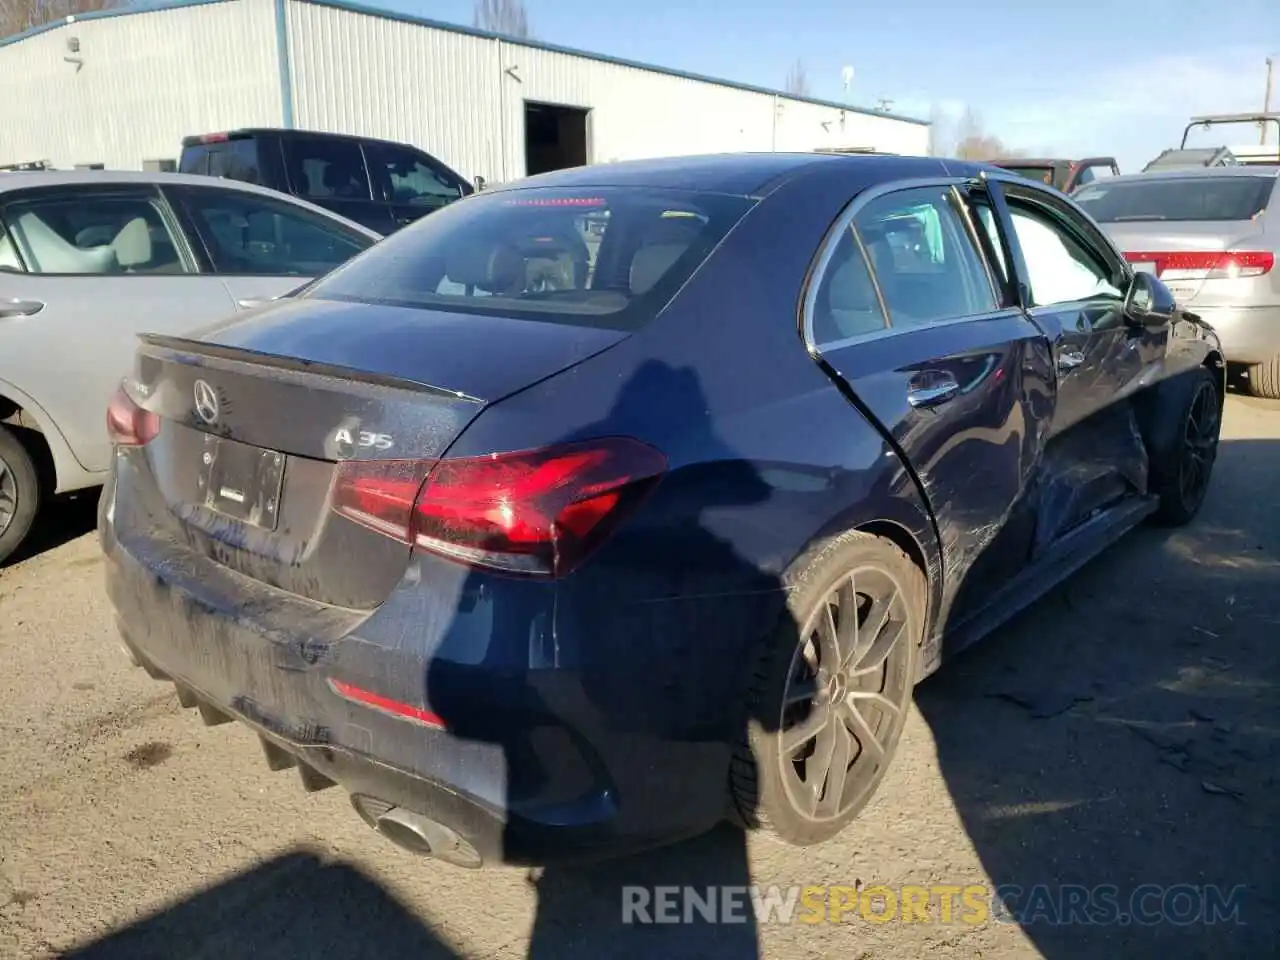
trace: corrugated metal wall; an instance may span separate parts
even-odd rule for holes
[[[237,0],[75,22],[0,47],[0,163],[48,160],[60,167],[102,162],[109,168],[140,169],[144,160],[179,157],[182,136],[248,124],[279,125],[282,120],[272,0]],[[67,47],[70,37],[80,41],[77,54]],[[79,57],[84,63],[79,68],[64,57]]]
[[[499,164],[499,71],[495,41],[289,0],[287,14],[295,125],[300,128],[364,134],[418,145],[436,155],[464,176],[487,175]]]
[[[526,100],[590,109],[588,161],[597,163],[654,156],[742,150],[790,150],[858,146],[899,153],[926,153],[928,127],[571,54],[296,0],[284,0],[295,125],[303,128],[367,134],[416,144],[438,155],[465,176],[501,181],[525,175],[524,104]],[[194,5],[79,20],[0,46],[0,164],[45,159],[60,167],[91,163],[139,170],[145,161],[178,157],[182,136],[236,127],[285,124],[277,49],[276,0],[212,0]],[[78,53],[68,48],[71,37],[79,42]]]
[[[589,109],[589,163],[659,156],[742,150],[810,150],[821,147],[862,146],[895,153],[923,154],[927,151],[928,127],[579,56],[292,0],[288,1],[288,28],[297,126],[361,133],[418,144],[470,178],[478,174],[496,182],[524,176],[524,105],[527,100]]]

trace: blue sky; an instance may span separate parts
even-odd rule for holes
[[[928,118],[934,109],[954,123],[968,105],[979,114],[987,131],[1031,153],[1069,156],[1116,155],[1123,171],[1138,169],[1166,146],[1175,145],[1190,114],[1261,109],[1265,85],[1265,56],[1280,56],[1280,0],[1067,0],[986,0],[981,4],[919,0],[870,3],[853,0],[657,0],[525,0],[533,33],[545,41],[762,86],[782,87],[792,62],[803,60],[813,96],[843,100],[841,72],[846,63],[856,69],[849,99],[862,106],[891,98],[893,111]],[[372,4],[444,21],[472,23],[472,0],[366,0]],[[1236,142],[1256,143],[1257,131],[1238,126],[1222,132]],[[1280,64],[1272,106],[1280,110]]]

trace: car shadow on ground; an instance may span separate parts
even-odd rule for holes
[[[419,960],[443,960],[461,955],[428,929],[380,883],[350,864],[328,861],[318,851],[298,850],[268,861],[85,946],[56,954],[69,960],[189,960],[199,957],[253,957],[262,960],[285,960],[326,956],[351,960],[382,960],[403,957]]]
[[[1141,529],[1119,543],[1004,629],[950,664],[917,690],[917,704],[933,730],[942,775],[982,865],[1007,908],[1005,922],[1019,922],[1030,941],[1048,959],[1088,956],[1258,956],[1272,954],[1279,915],[1274,880],[1280,873],[1273,831],[1280,814],[1275,778],[1280,746],[1280,650],[1274,642],[1280,621],[1280,521],[1271,484],[1280,473],[1280,441],[1223,441],[1205,509],[1193,524],[1180,530]]]
[[[0,564],[0,570],[48,552],[95,530],[100,489],[94,488],[71,495],[55,497],[43,507],[27,538],[17,550]]]

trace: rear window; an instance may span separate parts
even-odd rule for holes
[[[1252,219],[1266,208],[1276,182],[1275,177],[1179,177],[1119,182],[1112,180],[1089,185],[1075,194],[1074,198],[1097,222],[1184,221],[1240,221]]]
[[[324,278],[307,295],[320,298],[466,312],[634,330],[654,316],[752,205],[746,198],[640,188],[605,188],[589,190],[528,189],[479,194],[452,204],[389,237]]]
[[[262,185],[264,181],[259,166],[257,141],[249,137],[189,145],[183,149],[179,168],[180,172],[206,175]]]

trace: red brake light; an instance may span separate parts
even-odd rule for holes
[[[106,417],[108,434],[112,443],[121,446],[143,446],[159,435],[160,421],[159,416],[142,408],[131,398],[122,385],[115,392],[109,400]]]
[[[200,143],[210,143],[225,142],[230,140],[229,133],[221,132],[202,135],[198,138]]]
[[[609,438],[529,451],[433,462],[379,461],[346,461],[339,468],[333,503],[334,511],[362,525],[408,544],[466,564],[523,576],[562,577],[571,571],[618,526],[666,470],[666,458],[654,448],[633,439]]]
[[[1126,252],[1125,257],[1131,262],[1155,263],[1158,277],[1164,280],[1197,280],[1245,278],[1265,275],[1274,268],[1275,254],[1269,251],[1165,251],[1161,252]]]

